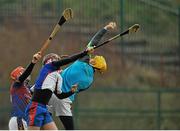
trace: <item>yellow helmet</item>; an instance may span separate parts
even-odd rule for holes
[[[101,72],[103,72],[107,70],[107,66],[105,58],[102,56],[96,56],[93,58],[91,58],[90,63],[90,65],[97,69]]]

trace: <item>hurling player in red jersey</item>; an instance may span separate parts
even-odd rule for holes
[[[11,81],[10,94],[10,98],[12,106],[11,119],[10,117],[9,124],[9,129],[12,130],[20,130],[27,129],[27,127],[25,115],[25,111],[27,104],[29,104],[31,97],[30,89],[28,84],[30,80],[30,75],[32,71],[34,66],[41,57],[41,53],[39,52],[35,54],[34,54],[31,62],[27,67],[26,69],[21,66],[18,67],[13,70],[10,75],[12,82]]]

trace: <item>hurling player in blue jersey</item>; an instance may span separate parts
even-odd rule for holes
[[[12,107],[11,118],[9,122],[9,129],[12,130],[20,130],[27,129],[27,125],[25,115],[25,111],[26,107],[28,104],[31,98],[31,95],[28,83],[29,83],[30,77],[31,71],[32,73],[33,68],[36,63],[41,57],[41,53],[39,52],[34,55],[32,60],[30,64],[28,65],[26,69],[25,69],[21,66],[18,67],[13,70],[10,75],[12,81],[10,91],[10,96]]]
[[[71,109],[71,105],[75,98],[75,96],[76,94],[89,88],[93,81],[95,72],[98,71],[102,73],[105,71],[106,71],[107,67],[106,62],[103,56],[96,56],[92,58],[88,54],[76,61],[71,65],[62,71],[61,75],[63,79],[63,82],[61,87],[59,87],[63,92],[67,92],[71,90],[71,85],[78,84],[77,92],[71,96],[65,99],[60,100],[54,95],[52,96],[50,101],[49,104],[53,108],[50,108],[50,112],[54,112],[53,111],[57,114],[55,115],[58,116],[63,124],[65,129],[68,130],[73,130],[74,128],[72,113]],[[88,45],[88,47],[91,47],[96,46],[103,36],[107,31],[115,28],[116,27],[116,23],[115,22],[111,22],[107,25],[103,28],[104,29],[99,30],[91,40]]]
[[[44,64],[40,71],[39,75],[35,83],[33,95],[30,104],[26,107],[26,112],[28,127],[29,130],[40,130],[38,129],[53,130],[53,129],[57,130],[57,128],[51,117],[50,113],[48,112],[47,105],[53,93],[60,99],[66,98],[70,96],[75,93],[76,88],[74,89],[69,90],[68,92],[64,92],[59,88],[62,84],[62,79],[58,71],[59,71],[61,66],[68,64],[92,52],[93,48],[89,47],[86,50],[67,58],[63,59],[60,60],[58,55],[51,53],[44,57],[43,64]]]

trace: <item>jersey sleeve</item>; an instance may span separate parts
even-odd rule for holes
[[[88,44],[87,47],[90,47],[97,46],[102,37],[104,36],[107,31],[107,30],[103,28],[104,29],[100,29],[93,37]],[[90,56],[88,55],[85,56],[81,58],[79,59],[84,62],[89,63]]]
[[[60,99],[64,99],[69,97],[75,93],[71,91],[67,92],[62,92],[59,94],[56,92],[53,93],[57,96],[55,97],[58,97]]]
[[[30,63],[26,69],[23,73],[23,74],[19,76],[18,81],[21,83],[23,83],[25,79],[26,81],[27,78],[31,73],[35,64],[34,63]]]
[[[57,69],[61,67],[59,66],[62,66],[70,63],[75,61],[80,58],[85,57],[83,56],[87,55],[88,52],[86,51],[84,51],[73,55],[69,57],[58,61],[52,62],[52,65],[56,67]]]
[[[102,37],[104,36],[107,31],[107,30],[103,28],[104,29],[100,29],[93,37],[88,44],[88,47],[95,46],[97,46]]]

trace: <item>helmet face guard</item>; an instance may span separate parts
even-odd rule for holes
[[[16,68],[11,72],[10,76],[12,80],[17,80],[19,77],[25,70],[22,66],[20,66]]]
[[[97,70],[102,73],[106,71],[107,69],[107,64],[105,58],[102,56],[95,56],[95,57],[90,59],[90,65],[94,67],[93,68]]]
[[[60,60],[60,58],[57,54],[53,53],[49,53],[51,54],[46,54],[48,55],[44,56],[42,63],[44,65],[51,62]]]

